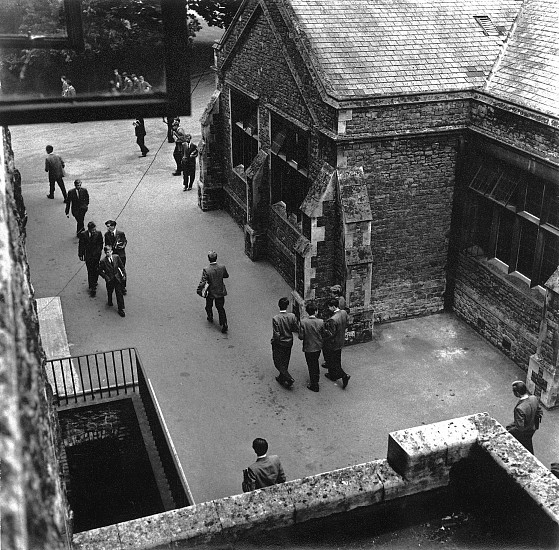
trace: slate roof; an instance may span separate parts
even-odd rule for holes
[[[522,105],[555,115],[559,115],[559,0],[526,0],[511,35],[507,40],[502,54],[492,74],[490,75],[486,90],[501,97]]]
[[[521,6],[521,0],[289,0],[291,23],[299,32],[326,92],[336,100],[353,99],[382,94],[395,94],[466,89],[474,87],[482,87],[503,46],[503,41]],[[490,17],[488,35],[476,20],[475,16]]]

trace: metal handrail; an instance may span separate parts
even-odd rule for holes
[[[134,393],[138,385],[138,370],[137,351],[133,348],[125,348],[116,350],[49,360],[46,362],[48,379],[53,389],[56,406],[70,405],[71,401],[76,405],[78,401],[85,402],[106,397],[112,397],[127,394],[130,388]]]
[[[176,507],[182,507],[194,504],[193,498],[151,384],[135,348],[125,348],[105,352],[47,360],[47,375],[52,388],[56,407],[67,406],[84,406],[104,399],[129,396],[131,392],[138,394],[142,402]]]

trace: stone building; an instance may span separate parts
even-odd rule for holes
[[[342,285],[353,323],[347,341],[370,337],[373,323],[424,315],[450,308],[525,369],[541,343],[554,338],[550,333],[538,338],[546,294],[545,284],[559,264],[559,123],[558,4],[552,0],[423,1],[413,5],[401,0],[342,0],[338,2],[299,0],[246,0],[215,50],[217,89],[201,121],[204,141],[199,202],[202,209],[224,207],[245,230],[246,253],[253,259],[267,258],[292,286],[296,301],[325,298],[331,285]],[[549,364],[558,358],[549,345]]]

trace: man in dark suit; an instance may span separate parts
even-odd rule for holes
[[[49,182],[49,193],[46,198],[54,199],[55,183],[57,183],[63,195],[65,202],[67,199],[67,194],[63,178],[65,165],[63,159],[57,154],[53,153],[53,147],[47,144],[46,148],[47,156],[45,160],[45,172],[48,172]]]
[[[118,255],[124,267],[126,266],[126,252],[127,240],[124,232],[116,229],[117,222],[113,220],[107,220],[105,223],[107,230],[104,236],[104,244],[112,247],[113,251],[113,254]],[[126,296],[126,285],[124,282],[123,287],[123,292]]]
[[[515,381],[512,385],[513,394],[519,399],[514,409],[514,422],[506,427],[507,431],[517,439],[530,453],[534,454],[532,438],[535,432],[539,427],[539,423],[543,414],[538,398],[530,394],[524,382],[520,381]]]
[[[176,165],[176,169],[173,175],[178,176],[182,174],[182,168],[183,146],[185,139],[186,134],[181,126],[180,128],[180,118],[176,117],[172,123],[172,136],[175,143],[175,147],[173,153],[173,157],[175,161]]]
[[[222,333],[227,333],[228,329],[227,319],[224,307],[224,303],[227,292],[223,279],[230,277],[225,266],[217,264],[217,253],[214,251],[209,251],[208,258],[210,265],[203,270],[201,279],[196,292],[202,297],[202,290],[207,282],[209,285],[206,297],[206,303],[205,308],[207,315],[207,320],[213,323],[213,308],[214,300],[218,315]]]
[[[89,201],[89,195],[87,189],[83,187],[81,180],[77,179],[74,183],[75,188],[69,191],[67,196],[65,212],[68,219],[70,210],[77,222],[76,235],[79,236],[80,232],[84,230],[84,221],[85,215],[88,209]]]
[[[323,354],[328,371],[325,376],[330,380],[335,381],[341,378],[343,390],[347,387],[350,377],[342,368],[341,363],[341,357],[342,349],[345,343],[345,332],[348,320],[348,315],[346,311],[339,309],[339,298],[330,298],[327,303],[328,309],[333,315],[325,321],[323,328]]]
[[[253,442],[252,446],[257,456],[257,461],[250,465],[248,469],[252,479],[254,480],[254,488],[258,489],[275,485],[286,481],[286,477],[280,461],[278,455],[267,455],[268,448],[268,444],[266,440],[262,438],[256,438]]]
[[[133,123],[135,129],[136,141],[141,150],[142,156],[145,157],[149,151],[145,144],[145,140],[146,132],[144,120],[142,117],[136,119]],[[125,90],[124,93],[128,93]]]
[[[109,307],[113,305],[112,297],[114,289],[116,295],[118,312],[121,317],[125,317],[125,309],[123,289],[123,283],[126,278],[126,271],[118,255],[114,254],[110,246],[105,246],[104,249],[106,256],[99,262],[99,275],[105,280],[106,284],[108,303]]]
[[[127,240],[124,232],[116,229],[117,222],[113,220],[108,220],[104,223],[107,229],[104,236],[104,244],[111,246],[113,250],[113,254],[117,254],[120,258],[124,266],[126,265],[126,250]]]
[[[191,135],[187,133],[184,137],[184,142],[182,145],[182,151],[183,151],[181,163],[183,174],[184,191],[192,189],[195,178],[196,166],[196,158],[198,155],[198,150],[196,145],[191,142]]]
[[[292,333],[298,333],[299,327],[296,316],[292,313],[286,311],[289,304],[289,298],[283,297],[277,302],[280,312],[272,318],[272,324],[273,332],[271,340],[273,364],[279,372],[279,376],[275,379],[283,386],[290,389],[294,381],[288,370],[293,343],[293,337]]]
[[[96,289],[98,285],[98,274],[99,264],[103,248],[103,238],[101,232],[97,231],[95,223],[90,220],[87,231],[82,231],[79,236],[78,254],[81,261],[85,261],[88,274],[88,284],[90,294],[93,298],[96,294]]]

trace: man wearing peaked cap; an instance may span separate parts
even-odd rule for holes
[[[111,246],[114,254],[118,255],[124,267],[126,266],[126,252],[127,240],[124,232],[116,229],[117,221],[109,219],[105,223],[107,230],[104,236],[104,246]],[[126,294],[125,281],[123,284],[123,294]]]

